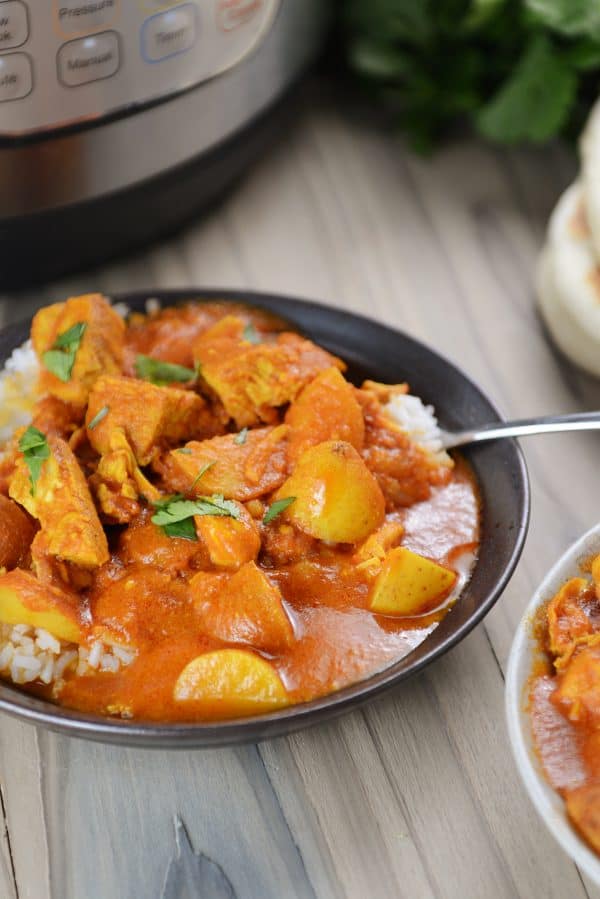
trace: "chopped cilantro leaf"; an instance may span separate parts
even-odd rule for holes
[[[248,432],[248,428],[244,427],[234,438],[234,443],[237,445],[242,445],[246,443]]]
[[[31,485],[31,496],[35,495],[36,484],[40,476],[43,463],[50,457],[51,453],[45,435],[33,426],[29,426],[20,438],[18,446],[23,455],[30,474]]]
[[[190,490],[194,489],[196,485],[208,470],[212,468],[216,464],[216,460],[213,460],[203,465],[198,474],[194,480],[191,486]]]
[[[88,425],[88,430],[93,430],[106,416],[110,410],[108,406],[103,406],[98,412],[92,419]]]
[[[253,324],[249,322],[244,329],[242,335],[242,339],[252,344],[259,344],[262,342],[260,337]]]
[[[42,357],[44,367],[62,381],[66,383],[70,381],[78,349],[87,327],[87,323],[77,323],[58,336],[50,350],[46,351]]]
[[[263,524],[269,524],[292,504],[296,499],[296,497],[287,497],[276,501],[271,505],[265,514],[263,520]]]
[[[137,375],[142,379],[158,385],[162,385],[174,382],[185,382],[190,381],[196,378],[197,374],[195,370],[176,364],[167,362],[140,354],[136,356],[135,368]]]
[[[199,515],[210,515],[222,517],[240,518],[240,511],[238,507],[233,501],[227,500],[221,495],[215,495],[208,497],[201,497],[196,500],[189,500],[183,499],[180,494],[154,503],[157,510],[156,514],[151,519],[154,524],[162,528],[168,536],[186,539],[196,539],[193,517]],[[194,532],[192,537],[192,528]]]

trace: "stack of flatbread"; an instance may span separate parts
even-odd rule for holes
[[[593,109],[582,139],[582,167],[580,178],[569,187],[561,197],[550,219],[546,243],[540,258],[537,279],[537,291],[541,313],[552,336],[558,346],[572,361],[592,374],[600,378],[600,102]]]

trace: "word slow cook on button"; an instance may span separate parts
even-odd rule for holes
[[[30,94],[33,88],[33,78],[31,62],[28,56],[23,53],[13,53],[0,57],[0,103],[24,98]]]
[[[18,0],[7,0],[9,1],[0,3],[0,52],[6,50],[22,46],[27,40],[29,36],[29,30],[27,10],[24,4]]]
[[[57,58],[58,74],[59,79],[65,86],[74,87],[112,77],[118,71],[120,63],[119,40],[118,36],[115,32],[109,31],[80,39],[69,41],[59,49]]]

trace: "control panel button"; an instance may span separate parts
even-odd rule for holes
[[[105,27],[114,23],[118,13],[120,0],[54,0],[56,18],[61,32],[66,35],[84,33],[99,27]]]
[[[0,52],[6,50],[22,46],[27,40],[29,36],[29,29],[27,9],[21,0],[5,0],[5,2],[0,2]]]
[[[107,31],[80,39],[67,42],[59,49],[57,58],[58,74],[59,79],[65,86],[74,87],[112,77],[118,71],[120,63],[119,42],[117,34],[113,31]]]
[[[25,53],[12,53],[0,57],[0,103],[24,98],[31,93],[33,86],[33,77],[31,61]]]
[[[145,61],[155,63],[185,52],[192,48],[196,39],[196,7],[192,4],[186,4],[155,15],[145,21],[142,31],[142,54]]]
[[[263,0],[217,0],[216,11],[216,18],[219,29],[226,32],[233,31],[239,27],[252,21],[261,10],[263,6]]]

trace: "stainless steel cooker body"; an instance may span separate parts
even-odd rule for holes
[[[138,244],[173,228],[216,195],[260,152],[275,120],[277,105],[315,54],[327,23],[327,0],[187,0],[183,2],[141,0],[0,0],[0,287],[52,276]]]

